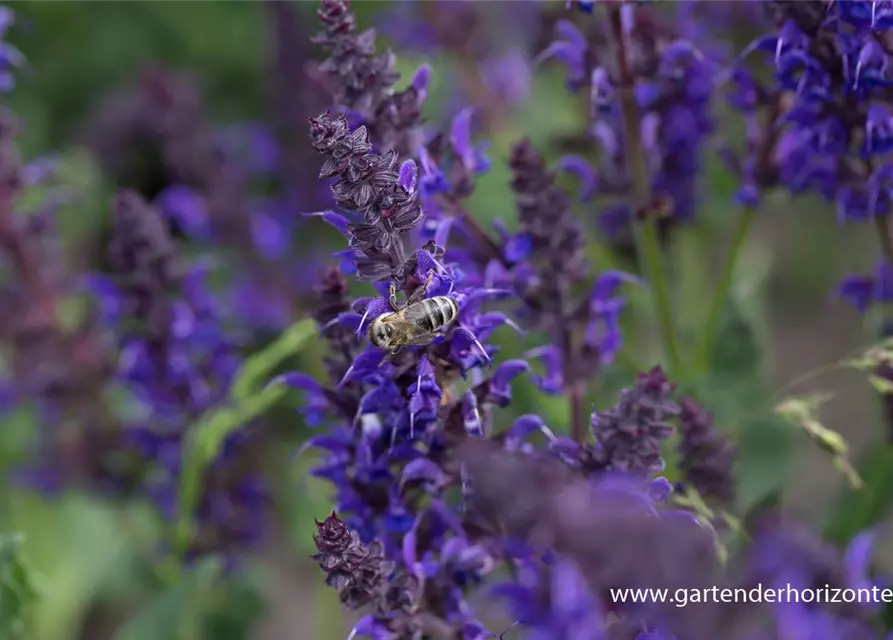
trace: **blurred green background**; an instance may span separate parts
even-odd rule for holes
[[[830,294],[842,275],[871,268],[877,253],[870,229],[838,228],[830,206],[810,199],[794,201],[778,197],[766,202],[739,270],[713,377],[698,390],[741,446],[741,499],[744,507],[758,503],[784,486],[784,500],[790,511],[822,526],[843,485],[823,454],[767,414],[774,391],[804,373],[837,361],[876,338],[863,321]],[[208,113],[219,123],[269,118],[270,17],[263,2],[129,2],[9,2],[22,21],[9,38],[23,51],[29,64],[9,104],[27,122],[22,147],[27,158],[59,152],[65,160],[64,178],[82,188],[84,195],[62,211],[62,227],[72,245],[94,235],[105,218],[109,188],[81,146],[85,124],[104,96],[134,83],[143,65],[154,60],[198,79]],[[48,501],[10,489],[5,492],[2,530],[25,532],[24,558],[36,573],[39,591],[33,640],[98,640],[112,637],[122,622],[151,602],[150,613],[160,620],[179,616],[186,597],[159,599],[137,561],[153,543],[153,520],[139,505],[124,511],[77,493]],[[238,638],[239,620],[256,622],[251,637],[266,640],[343,638],[350,625],[307,556],[312,548],[313,519],[327,511],[326,489],[305,479],[313,460],[290,458],[305,431],[287,406],[274,419],[283,424],[282,446],[271,452],[283,510],[268,548],[234,590],[237,606],[204,603],[219,616],[214,639]],[[487,224],[498,217],[511,227],[514,214],[504,157],[511,141],[524,134],[554,158],[557,138],[580,131],[586,112],[581,99],[567,96],[561,69],[547,64],[535,70],[532,100],[508,113],[490,148],[494,169],[481,179],[469,209]],[[713,265],[721,259],[738,211],[731,201],[736,184],[713,157],[705,166],[703,224],[681,237],[672,251],[674,297],[684,330],[696,336],[706,312]],[[821,413],[824,424],[844,434],[857,452],[880,449],[887,436],[875,396],[859,374],[832,373],[789,390],[798,393],[829,389],[836,395]],[[618,364],[607,371],[591,398],[599,408],[611,403],[613,393],[632,378],[631,362],[650,367],[658,355],[646,292],[631,289],[625,329],[630,348]],[[410,72],[423,58],[435,68],[428,117],[435,123],[453,91],[455,57],[448,53],[401,56],[400,69]],[[543,397],[524,381],[517,384],[513,414],[539,412],[559,430],[568,417],[563,401]],[[21,414],[2,430],[5,462],[13,459],[30,431],[29,415]],[[360,23],[371,26],[388,2],[356,2]],[[593,242],[592,257],[599,267],[630,267]],[[315,30],[314,2],[297,4],[305,33]],[[337,249],[339,239],[320,226],[308,226],[305,241],[315,243],[323,236]],[[318,344],[293,365],[319,373]],[[499,334],[508,357],[526,348],[516,336]],[[884,509],[870,500],[857,519],[876,519]],[[135,640],[167,637],[152,626]],[[579,215],[592,222],[597,212],[581,205]]]

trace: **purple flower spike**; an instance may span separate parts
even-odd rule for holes
[[[707,500],[722,504],[730,504],[734,498],[734,484],[732,469],[736,454],[726,437],[714,427],[712,416],[693,400],[685,397],[681,402],[681,410],[679,418],[679,466],[685,475],[686,482],[692,486]]]
[[[599,454],[610,469],[620,472],[647,475],[663,469],[664,464],[661,454],[661,442],[670,436],[673,429],[667,421],[680,415],[680,407],[668,397],[675,388],[658,366],[647,373],[638,375],[635,388],[621,392],[620,403],[606,412],[595,412],[592,416],[592,431],[599,445]]]

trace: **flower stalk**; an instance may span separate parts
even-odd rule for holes
[[[632,190],[633,210],[641,220],[641,224],[634,224],[638,260],[651,289],[657,322],[670,376],[677,376],[680,368],[677,337],[670,300],[668,283],[663,265],[658,226],[659,218],[650,212],[651,202],[647,164],[639,128],[640,116],[635,93],[635,82],[629,62],[626,35],[622,17],[622,5],[608,5],[612,39],[614,44],[619,80],[619,93],[623,124],[623,141],[628,173]]]
[[[734,273],[756,218],[756,208],[747,206],[740,217],[732,239],[732,243],[725,262],[711,302],[705,328],[696,351],[691,371],[692,375],[700,375],[708,370],[718,336],[719,323],[733,284]]]

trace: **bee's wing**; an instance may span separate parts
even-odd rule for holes
[[[423,301],[408,307],[404,311],[404,316],[409,324],[414,328],[413,332],[417,334],[422,332],[426,333],[436,330],[435,323],[437,319],[431,315],[431,311],[429,307],[426,303],[428,301]]]
[[[410,308],[406,308],[401,312],[395,314],[387,320],[387,324],[392,327],[393,335],[398,338],[401,343],[409,336],[419,333],[417,326],[417,312],[410,315],[414,310]]]

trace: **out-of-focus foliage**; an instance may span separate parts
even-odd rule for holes
[[[8,534],[0,537],[0,636],[12,640],[28,637],[29,631],[32,627],[33,605],[39,596],[39,592],[33,574],[22,559],[21,546],[25,538],[20,534]]]

